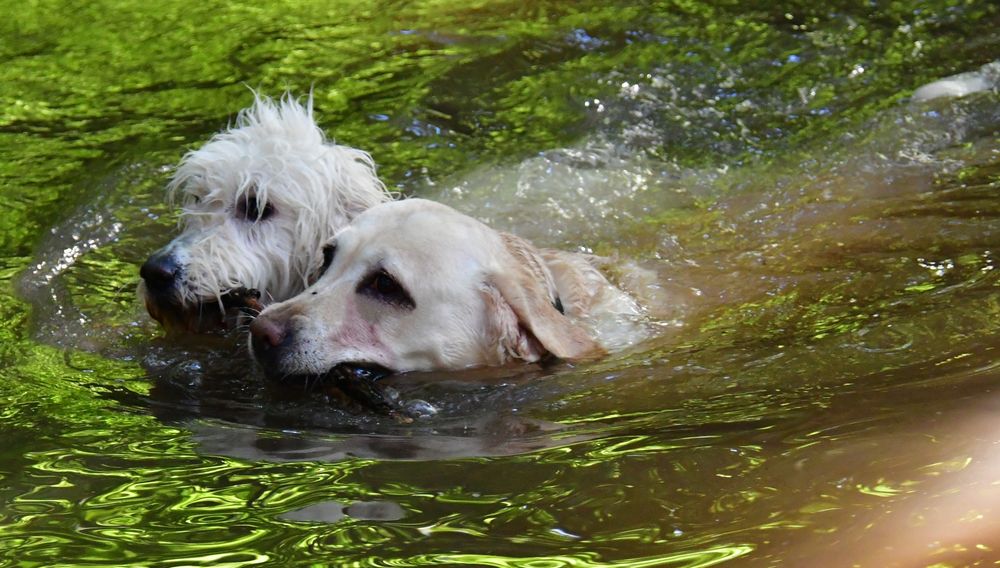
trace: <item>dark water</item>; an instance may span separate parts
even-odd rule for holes
[[[1000,8],[989,1],[892,2],[426,3],[297,2],[244,6],[213,2],[4,3],[0,25],[0,467],[0,566],[480,565],[485,566],[960,566],[1000,561],[1000,369],[996,356],[1000,341],[1000,93]],[[313,92],[321,124],[335,139],[371,151],[386,182],[407,194],[437,198],[542,245],[591,250],[616,257],[623,279],[636,264],[657,276],[644,286],[655,338],[588,365],[402,377],[393,382],[401,396],[426,400],[441,410],[433,417],[405,427],[345,409],[314,394],[269,389],[244,357],[239,336],[185,344],[165,341],[134,298],[138,264],[171,236],[176,219],[162,197],[171,166],[251,102],[250,86],[268,94]],[[979,72],[987,87],[963,98],[910,99],[920,85],[962,72]]]

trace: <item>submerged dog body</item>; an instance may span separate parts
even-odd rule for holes
[[[303,293],[287,301],[268,306],[250,325],[253,355],[270,376],[321,376],[339,367],[375,367],[388,372],[459,369],[468,367],[500,365],[512,360],[535,362],[550,354],[563,359],[589,358],[603,353],[603,347],[582,321],[595,312],[635,315],[640,311],[633,301],[607,281],[583,255],[556,251],[539,251],[521,238],[495,230],[446,206],[417,198],[379,205],[361,214],[325,247],[321,277]]]
[[[168,187],[171,196],[180,198],[182,234],[150,257],[142,267],[139,294],[150,314],[167,328],[196,332],[210,331],[223,325],[227,293],[242,289],[259,289],[265,302],[285,300],[302,291],[319,264],[318,252],[331,236],[362,211],[392,198],[378,178],[371,157],[361,150],[329,143],[313,119],[310,99],[305,106],[288,96],[279,101],[257,96],[253,105],[239,113],[235,126],[217,134],[203,146],[184,155]]]

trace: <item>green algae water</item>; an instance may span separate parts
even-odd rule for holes
[[[990,1],[802,2],[271,2],[53,2],[0,2],[0,492],[1,566],[684,566],[966,566],[1000,562],[1000,325],[1000,7]],[[262,381],[238,336],[167,342],[134,297],[141,261],[173,236],[177,216],[163,200],[172,165],[252,102],[250,92],[312,94],[319,122],[333,139],[371,152],[386,183],[404,194],[438,199],[539,244],[612,256],[624,279],[641,266],[654,337],[591,364],[393,378],[394,390],[437,407],[438,414],[406,426],[356,412],[309,392],[286,392]],[[979,88],[960,97],[912,97],[920,86],[961,73],[976,73]]]

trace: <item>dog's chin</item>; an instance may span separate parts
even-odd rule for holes
[[[234,288],[218,297],[212,297],[189,301],[182,301],[174,295],[161,295],[152,293],[144,286],[140,284],[139,293],[150,316],[165,329],[168,335],[183,334],[212,334],[225,333],[239,323],[241,314],[248,313],[257,314],[265,307],[259,300],[261,294],[258,290],[240,287]]]
[[[221,310],[217,300],[200,302],[192,304],[160,299],[148,296],[144,299],[147,311],[153,319],[160,323],[168,334],[200,334],[221,333],[226,331],[228,327],[226,314]]]
[[[344,362],[335,366],[325,373],[328,380],[343,381],[375,381],[386,377],[396,373],[390,369],[374,363],[362,362]]]
[[[392,370],[377,364],[361,362],[345,362],[336,365],[325,373],[302,375],[278,376],[268,373],[272,379],[279,379],[283,388],[290,383],[305,386],[305,390],[316,388],[340,400],[344,403],[378,414],[388,416],[401,423],[410,423],[415,419],[410,411],[400,406],[397,394],[391,389],[386,390],[379,380],[393,374]]]
[[[377,364],[365,362],[343,362],[322,373],[282,373],[272,369],[265,369],[265,374],[270,380],[284,384],[297,384],[333,386],[348,382],[364,382],[371,383],[396,373],[392,370]]]

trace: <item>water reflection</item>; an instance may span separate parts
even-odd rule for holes
[[[299,522],[314,522],[333,523],[349,517],[360,520],[371,521],[396,521],[405,517],[405,511],[397,504],[390,502],[357,502],[349,504],[344,504],[333,501],[327,501],[310,505],[281,515],[283,519]]]
[[[500,566],[814,565],[818,562],[962,564],[996,560],[993,491],[998,295],[998,97],[995,86],[958,98],[908,97],[923,82],[995,66],[996,5],[942,1],[878,6],[687,3],[682,11],[612,4],[373,5],[252,7],[206,3],[39,11],[17,6],[0,76],[3,195],[0,324],[0,435],[6,444],[0,470],[0,557],[19,564],[151,565],[470,564]],[[403,397],[426,400],[442,410],[407,428],[337,406],[332,400],[268,387],[241,353],[239,336],[193,345],[160,340],[132,296],[137,264],[174,230],[161,191],[169,166],[250,99],[241,81],[271,93],[314,90],[322,123],[338,140],[373,152],[387,181],[407,193],[437,198],[546,246],[591,250],[614,258],[618,278],[642,296],[656,337],[592,364],[481,375],[407,377],[393,384]]]
[[[397,433],[338,435],[291,431],[265,430],[202,420],[184,423],[183,427],[190,430],[200,452],[209,455],[220,455],[251,461],[310,461],[333,462],[357,458],[395,460],[441,460],[526,454],[536,451],[567,446],[592,439],[597,436],[593,429],[581,430],[554,423],[513,415],[486,414],[478,416],[410,428]]]

